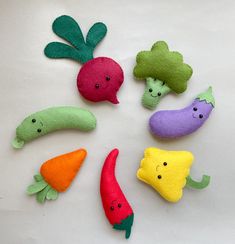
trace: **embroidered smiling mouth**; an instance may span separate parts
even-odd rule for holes
[[[153,96],[151,93],[151,96],[155,98],[159,96]]]
[[[43,127],[43,123],[40,121],[41,126]]]
[[[192,116],[194,118],[198,118],[194,116],[195,115],[193,113]]]
[[[156,166],[156,171],[158,171],[158,169],[159,165]]]

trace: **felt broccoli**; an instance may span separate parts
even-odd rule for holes
[[[149,109],[154,109],[157,105],[162,97],[172,91],[178,94],[184,92],[187,88],[187,82],[192,75],[193,71],[191,67],[183,62],[183,56],[178,52],[173,51],[169,51],[167,43],[163,41],[157,41],[152,47],[150,51],[142,51],[137,54],[136,61],[136,65],[134,69],[134,76],[138,79],[146,79],[146,87],[142,99],[142,105]]]

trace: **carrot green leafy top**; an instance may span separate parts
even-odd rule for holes
[[[191,77],[193,72],[191,67],[183,62],[183,56],[178,52],[173,51],[169,51],[167,43],[163,41],[157,41],[152,47],[150,51],[143,51],[139,52],[136,58],[137,63],[134,69],[134,76],[139,79],[153,78],[159,80],[163,82],[172,90],[177,93],[183,93],[187,88],[187,82]]]
[[[69,16],[64,15],[57,18],[53,23],[52,28],[55,34],[67,41],[71,46],[64,43],[58,42],[52,42],[48,44],[45,48],[44,52],[47,57],[52,58],[66,58],[75,60],[84,63],[89,60],[93,59],[93,52],[95,48],[98,44],[104,37],[106,35],[107,29],[106,25],[100,22],[94,24],[89,30],[85,40],[83,36],[82,32],[77,22],[73,18]]]

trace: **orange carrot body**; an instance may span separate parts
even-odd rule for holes
[[[58,156],[49,160],[42,164],[41,169],[40,167],[40,172],[46,182],[54,189],[59,192],[64,192],[70,185],[76,175],[82,164],[87,154],[86,150],[84,149],[80,149],[69,153]]]

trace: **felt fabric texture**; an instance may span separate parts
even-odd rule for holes
[[[81,30],[77,22],[73,18],[69,16],[64,15],[59,17],[54,21],[52,26],[54,33],[65,40],[73,46],[58,42],[52,42],[47,45],[44,51],[45,55],[50,58],[66,58],[78,61],[84,63],[89,60],[93,59],[93,52],[98,43],[103,39],[107,32],[107,28],[104,24],[99,22],[94,24],[89,30],[85,41]]]
[[[183,188],[186,183],[186,178],[189,174],[192,163],[194,157],[191,152],[185,151],[169,151],[163,150],[156,148],[147,148],[144,153],[144,157],[141,162],[140,167],[137,172],[137,178],[142,181],[150,185],[165,199],[170,202],[178,202],[181,198],[183,194]]]
[[[181,93],[185,91],[187,87],[187,82],[192,75],[192,68],[188,65],[183,62],[183,56],[178,52],[174,51],[170,51],[166,42],[162,41],[157,41],[152,47],[150,51],[142,51],[137,54],[136,61],[137,63],[134,69],[134,76],[139,79],[145,79],[149,77],[160,80],[166,83],[167,86],[173,91],[177,93]]]
[[[164,82],[151,78],[147,78],[146,81],[146,85],[144,93],[142,97],[142,102],[143,106],[149,109],[155,109],[161,99],[163,97],[168,94],[171,90]]]
[[[100,192],[103,206],[106,216],[111,224],[115,229],[122,230],[126,230],[126,238],[129,238],[131,232],[131,228],[133,224],[134,216],[133,211],[131,207],[121,189],[117,181],[115,176],[115,172],[116,160],[119,153],[118,149],[113,149],[106,158],[102,169],[100,183]]]
[[[202,180],[198,182],[198,181],[193,180],[190,175],[186,178],[186,186],[189,187],[196,189],[203,189],[207,187],[209,185],[210,181],[210,176],[206,175],[203,175]]]
[[[22,148],[25,143],[42,136],[54,131],[65,129],[78,129],[84,131],[88,131],[93,130],[96,126],[96,118],[92,113],[87,110],[75,107],[67,106],[62,107],[52,107],[35,113],[25,118],[21,124],[17,127],[16,132],[16,138],[13,140],[12,145],[15,148]]]
[[[120,224],[114,224],[113,228],[117,230],[126,230],[125,238],[127,239],[129,238],[131,233],[131,230],[130,225],[131,227],[134,219],[134,214],[130,214],[132,215],[129,215],[126,219],[122,220]]]
[[[214,98],[211,92],[211,88],[209,89],[210,97],[207,90],[206,95],[200,94],[193,102],[193,103],[186,107],[182,109],[178,110],[165,110],[159,111],[153,114],[150,119],[149,122],[150,131],[155,135],[162,138],[175,138],[184,136],[192,133],[199,129],[205,122],[208,118],[210,114],[214,107]],[[207,102],[211,100],[213,102]]]
[[[40,173],[43,177],[46,182],[54,189],[59,192],[63,192],[67,190],[80,168],[87,154],[86,150],[84,149],[79,149],[79,150],[58,156],[49,160],[42,164],[41,168],[40,169]]]
[[[142,51],[137,54],[136,61],[136,65],[133,72],[135,77],[138,79],[147,79],[147,84],[142,99],[142,105],[149,109],[154,109],[157,105],[162,97],[171,91],[176,93],[180,93],[184,92],[187,88],[187,82],[192,75],[193,71],[191,67],[183,62],[183,56],[178,52],[173,51],[169,51],[167,43],[163,41],[157,41],[152,47],[150,51]],[[162,95],[151,98],[151,93],[148,92],[150,88],[148,83],[151,79],[157,81],[156,85],[152,88],[156,94],[158,93]],[[159,86],[159,84],[164,84],[163,86]]]
[[[106,100],[114,104],[119,103],[116,95],[119,89],[123,82],[124,78],[123,70],[118,63],[111,59],[106,57],[100,57],[91,60],[84,64],[79,73],[77,77],[77,85],[78,89],[82,96],[91,101],[95,102],[106,101]]]
[[[34,178],[35,183],[31,185],[27,188],[27,195],[36,195],[36,199],[39,203],[43,203],[47,200],[56,200],[58,197],[58,193],[66,191],[71,184],[86,157],[87,153],[85,149],[80,149],[75,151],[55,157],[43,163],[40,169],[40,174],[35,175]]]
[[[211,86],[207,89],[208,90],[198,95],[197,98],[199,101],[205,101],[210,104],[214,107],[215,107],[215,101],[214,97],[212,93],[212,88]]]

